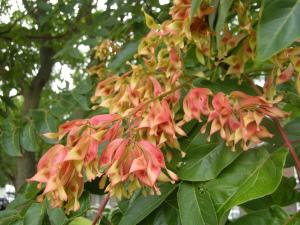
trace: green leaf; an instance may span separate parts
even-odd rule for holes
[[[18,211],[14,209],[7,209],[3,211],[0,211],[0,225],[6,225],[21,219],[22,218]]]
[[[200,185],[196,184],[188,183],[184,183],[180,184],[178,194],[178,202],[181,221],[183,225],[195,225],[218,224],[217,220],[217,216],[215,211],[214,206],[209,193]]]
[[[24,224],[22,220],[17,220],[19,221],[16,221],[12,223],[8,224],[11,225],[24,225]]]
[[[296,39],[300,37],[300,28],[299,24],[300,18],[300,0],[284,0],[286,1],[278,0],[265,0],[262,9],[263,9],[261,17],[259,21],[257,33],[257,61],[262,62],[268,59],[273,55],[292,44]]]
[[[205,136],[198,133],[189,145],[185,149],[183,146],[183,150],[187,151],[187,156],[184,158],[183,163],[178,172],[179,177],[183,180],[192,181],[205,181],[213,179],[217,177],[221,172],[225,168],[230,164],[240,155],[241,151],[236,151],[234,152],[229,149],[222,143],[218,145],[214,144],[207,144]]]
[[[111,219],[112,224],[119,224],[120,221],[122,217],[122,214],[120,210],[116,210],[112,212]]]
[[[35,203],[30,206],[30,207],[27,211],[24,218],[24,225],[43,225],[43,221],[45,216],[46,209],[45,204],[41,204]]]
[[[12,98],[5,96],[0,96],[0,97],[6,105],[8,107],[13,108],[11,109],[16,109],[17,107],[14,103],[12,99]]]
[[[88,96],[80,94],[75,90],[71,92],[72,94],[72,96],[83,110],[87,111],[90,110],[90,100]]]
[[[174,208],[173,205],[167,204],[165,201],[164,203],[148,216],[142,221],[137,225],[181,225],[181,223],[178,208]]]
[[[7,209],[15,209],[22,210],[28,208],[33,202],[33,201],[29,199],[23,194],[18,194],[14,201],[13,201],[8,205]]]
[[[218,49],[219,49],[221,37],[221,34],[220,34],[224,27],[224,24],[228,14],[230,8],[233,2],[233,0],[220,0],[218,8],[218,13],[216,25],[215,30],[216,31],[217,45]]]
[[[153,225],[181,225],[181,223],[178,209],[175,208],[169,205],[170,204],[163,203],[161,207],[156,211],[158,211],[154,219],[154,221]]]
[[[42,1],[38,1],[37,3],[37,7],[42,10],[44,11],[48,11],[51,10],[52,6],[51,8],[51,4],[47,4],[47,3]]]
[[[78,94],[87,94],[91,91],[93,87],[91,78],[89,77],[85,78],[87,79],[81,81],[75,89]]]
[[[65,215],[64,211],[60,208],[54,208],[48,207],[47,212],[49,219],[51,223],[51,225],[63,225],[67,223],[68,222],[68,218]]]
[[[5,111],[0,108],[0,116],[3,116],[1,117],[6,118],[8,115],[6,111]]]
[[[37,137],[36,131],[33,123],[32,122],[28,122],[23,128],[22,126],[22,130],[20,140],[21,145],[24,149],[28,151],[33,152],[37,151],[38,148]]]
[[[238,79],[228,77],[224,79],[226,80],[220,80],[210,81],[206,79],[201,78],[197,79],[193,82],[193,85],[196,87],[205,87],[211,89],[214,93],[219,92],[223,92],[227,94],[229,94],[233,91],[242,91],[250,95],[256,95],[256,94],[250,86],[245,82],[244,82],[240,84]]]
[[[42,190],[37,188],[38,184],[39,183],[33,182],[35,183],[26,183],[21,186],[18,191],[18,194],[22,194],[28,199],[35,199],[38,194],[42,192]]]
[[[300,198],[300,194],[297,190],[296,185],[296,179],[293,177],[282,177],[281,183],[280,184],[275,191],[275,192],[270,195],[266,196],[262,198],[253,200],[245,203],[243,204],[243,208],[244,208],[252,210],[258,210],[267,208],[273,205],[284,206],[286,206],[299,202]]]
[[[137,225],[181,225],[177,200],[177,191],[173,191],[173,193],[169,195],[165,201],[154,211],[142,221]]]
[[[134,54],[135,53],[136,53],[139,42],[137,41],[133,41],[135,42],[131,42],[125,45],[118,53],[110,62],[108,66],[109,69],[115,70],[124,65]]]
[[[36,128],[39,134],[42,134],[50,132],[56,132],[57,130],[58,122],[56,118],[50,113],[47,111],[37,110],[33,112],[33,120]]]
[[[232,223],[229,224],[231,225],[277,225],[281,225],[285,224],[288,220],[288,216],[284,210],[277,206],[276,206],[271,207],[271,208],[254,212],[246,215],[236,220]]]
[[[20,141],[20,135],[19,128],[15,127],[13,123],[10,119],[5,119],[2,126],[3,131],[2,129],[1,143],[2,147],[7,154],[11,156],[21,156]]]
[[[80,51],[76,48],[70,48],[68,51],[69,56],[75,59],[79,59],[79,60],[83,58],[83,56]]]
[[[219,10],[215,10],[213,13],[209,14],[208,18],[210,27],[213,31],[215,28],[215,26],[217,18],[217,11]],[[212,0],[211,2],[211,6],[215,8],[216,9],[218,8],[220,0]]]
[[[119,224],[120,225],[136,225],[146,217],[160,205],[175,189],[177,185],[169,184],[164,184],[160,186],[161,195],[157,196],[146,196],[148,197],[140,196],[138,197],[133,201],[123,217],[122,218]]]
[[[76,218],[72,221],[68,224],[70,225],[91,225],[92,223],[93,222],[83,217],[78,217]]]
[[[191,19],[200,7],[202,0],[192,0],[192,2],[190,14],[190,17]]]
[[[259,198],[272,193],[275,191],[281,180],[283,168],[287,153],[286,149],[280,149],[271,153],[263,148],[258,148],[256,149],[252,149],[244,153],[228,167],[215,179],[207,182],[205,185],[211,196],[215,205],[217,213],[219,219],[233,207],[253,199]]]

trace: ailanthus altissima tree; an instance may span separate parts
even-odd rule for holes
[[[63,208],[67,214],[81,209],[80,198],[84,192],[86,183],[97,182],[98,191],[106,195],[92,224],[97,223],[109,198],[115,198],[119,203],[116,213],[100,222],[127,225],[151,223],[192,225],[199,224],[257,224],[263,221],[267,224],[294,224],[299,221],[298,214],[291,215],[280,208],[298,201],[299,197],[293,179],[282,176],[284,167],[294,166],[300,174],[300,162],[297,155],[299,136],[298,114],[300,87],[300,51],[299,40],[300,2],[296,0],[286,1],[246,1],[174,0],[169,19],[161,22],[145,11],[145,20],[150,32],[141,39],[135,55],[124,67],[127,71],[116,71],[110,67],[110,60],[123,54],[117,41],[103,40],[94,50],[95,64],[89,68],[90,75],[99,78],[92,100],[95,116],[69,121],[60,125],[56,133],[45,133],[44,136],[55,143],[41,158],[37,167],[37,173],[27,181],[37,182],[40,193],[37,198],[39,202],[49,202],[52,207]],[[230,208],[240,205],[247,214],[234,222],[227,220]],[[107,114],[98,114],[98,109],[107,109]]]

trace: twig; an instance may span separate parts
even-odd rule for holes
[[[92,225],[96,225],[99,219],[101,219],[104,209],[109,200],[110,196],[108,193],[107,195],[105,195],[98,209],[98,211],[94,220],[93,221]]]
[[[152,99],[150,99],[138,105],[132,112],[125,116],[125,117],[129,117],[133,115],[138,112],[141,108],[157,100],[163,99],[164,98],[171,94],[180,89],[188,84],[193,80],[193,77],[192,77],[180,85],[176,86],[170,90],[159,95]]]

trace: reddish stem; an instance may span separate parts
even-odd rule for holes
[[[289,140],[287,135],[281,125],[279,120],[276,118],[272,118],[275,123],[278,130],[282,138],[285,143],[285,144],[289,150],[290,153],[293,158],[294,162],[295,162],[295,166],[298,174],[300,174],[300,162],[295,150],[291,143],[291,141]]]
[[[98,211],[94,220],[93,221],[92,225],[96,225],[96,223],[97,223],[99,219],[101,219],[104,209],[109,200],[110,197],[108,193],[107,195],[104,196],[103,200],[102,200],[100,205],[98,209]]]

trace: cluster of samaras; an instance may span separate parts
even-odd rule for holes
[[[68,122],[60,126],[57,134],[47,134],[47,137],[56,139],[61,143],[52,147],[40,160],[37,174],[29,180],[47,184],[41,197],[47,196],[51,201],[53,206],[61,206],[65,202],[66,211],[79,209],[78,197],[82,194],[84,181],[101,177],[100,189],[108,183],[105,190],[118,198],[131,196],[136,189],[141,189],[146,194],[159,194],[158,181],[174,182],[179,178],[167,168],[165,158],[170,159],[172,155],[172,148],[181,151],[177,138],[186,135],[181,126],[193,119],[200,121],[205,120],[200,132],[210,129],[209,136],[219,132],[221,137],[233,151],[237,145],[245,150],[262,142],[263,138],[273,136],[261,123],[264,117],[283,118],[288,115],[275,106],[282,97],[274,97],[275,93],[270,94],[272,85],[290,80],[295,70],[300,71],[299,49],[288,49],[274,57],[276,68],[272,79],[267,82],[262,96],[250,96],[237,90],[228,95],[220,92],[214,93],[206,88],[192,88],[184,98],[182,115],[180,100],[181,94],[180,88],[191,83],[184,75],[184,67],[182,56],[192,44],[196,47],[196,55],[200,63],[211,69],[219,65],[225,65],[227,74],[241,77],[246,63],[254,58],[255,46],[255,32],[252,27],[253,22],[248,14],[247,9],[240,1],[234,7],[239,16],[240,31],[235,36],[225,27],[218,52],[212,50],[212,40],[215,35],[208,24],[208,15],[216,10],[204,1],[199,9],[191,19],[190,14],[191,0],[174,0],[174,5],[171,10],[172,19],[164,22],[160,25],[156,24],[153,18],[146,14],[146,23],[151,30],[141,42],[136,56],[139,63],[131,64],[131,70],[121,75],[112,74],[106,67],[106,61],[114,55],[117,48],[112,41],[105,40],[97,47],[95,56],[101,62],[97,66],[90,68],[90,73],[97,74],[101,80],[92,99],[95,108],[104,107],[109,109],[109,114],[95,116],[89,119],[81,119]],[[241,44],[240,48],[233,53],[229,51]],[[287,61],[290,67],[283,68]]]

